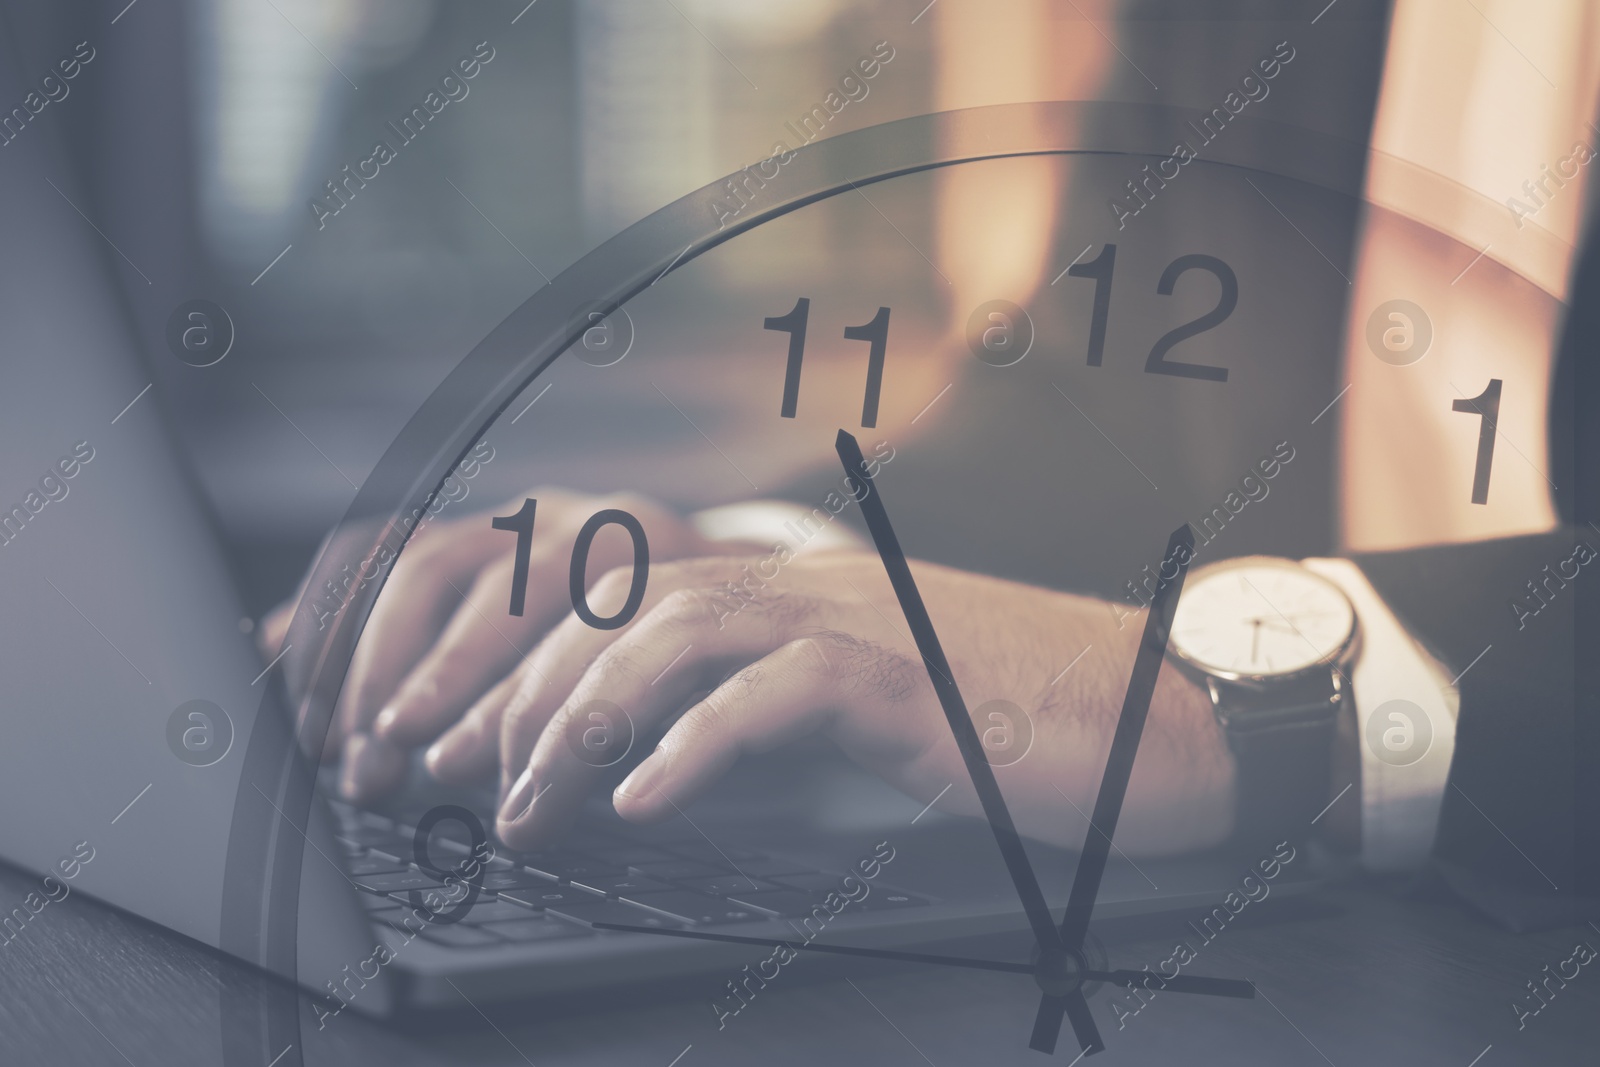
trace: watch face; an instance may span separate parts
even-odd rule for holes
[[[1297,564],[1277,561],[1242,561],[1207,568],[1191,577],[1176,613],[1171,639],[1174,652],[1207,672],[1231,678],[1266,678],[1287,675],[1334,660],[1348,646],[1356,623],[1353,608],[1345,594],[1330,581]]]

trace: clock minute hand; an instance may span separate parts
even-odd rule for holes
[[[935,690],[1034,935],[1042,951],[1059,952],[1061,941],[1017,830],[952,673],[871,474],[855,437],[841,428],[835,446],[848,476],[862,480],[867,491],[859,499],[862,513]]]
[[[1100,886],[1166,647],[1178,598],[1193,554],[1194,535],[1187,523],[1172,533],[1163,559],[1179,560],[1178,573],[1155,591],[1104,771],[1090,825],[1060,928],[1061,942],[1067,952],[1080,952]],[[1064,997],[1042,997],[1029,1047],[1052,1052],[1063,1013],[1071,1016],[1078,1030],[1077,1004]]]
[[[1060,930],[1065,946],[1078,947],[1084,939],[1105,868],[1165,652],[1172,619],[1188,569],[1187,561],[1179,564],[1177,574],[1156,591],[1132,671],[1090,823],[1096,832],[1087,835]],[[1194,542],[1193,530],[1186,523],[1171,534],[1164,558],[1177,560],[1181,548],[1183,557],[1192,557]]]

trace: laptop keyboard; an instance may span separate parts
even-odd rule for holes
[[[663,928],[705,928],[806,916],[845,876],[762,852],[699,839],[641,840],[610,827],[582,832],[579,846],[525,854],[500,847],[482,872],[482,892],[460,922],[424,924],[419,936],[439,945],[466,949],[602,935],[591,924],[606,923]],[[338,839],[345,848],[348,871],[373,921],[401,927],[405,918],[415,925],[409,894],[443,888],[450,871],[413,863],[413,824],[331,800]],[[465,828],[445,821],[434,828],[430,863],[450,867],[466,861],[472,844]],[[867,899],[848,905],[851,911],[870,912],[927,906],[928,900],[874,881]]]

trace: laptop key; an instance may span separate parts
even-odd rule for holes
[[[399,891],[415,889],[423,890],[443,888],[443,882],[434,874],[417,870],[407,870],[393,873],[377,873],[355,877],[351,880],[361,889],[370,893],[387,895]]]
[[[364,848],[381,848],[391,853],[398,848],[402,854],[409,854],[413,847],[413,838],[393,830],[363,826],[352,828],[342,828],[336,836],[347,843]]]
[[[872,891],[869,896],[858,904],[852,906],[868,912],[877,912],[929,905],[928,900],[898,890],[886,889],[881,887]]]
[[[452,842],[460,845],[469,850],[473,845],[473,836],[469,828],[452,819],[440,819],[431,829],[429,835],[430,840],[434,843]]]
[[[717,876],[728,873],[722,868],[690,860],[672,860],[659,863],[638,863],[630,865],[631,871],[656,879],[673,881],[682,879]]]
[[[593,936],[594,932],[591,928],[553,918],[540,917],[493,923],[491,929],[495,935],[519,943]]]
[[[754,860],[767,858],[764,853],[729,845],[714,845],[703,841],[669,844],[664,846],[678,856],[713,864],[725,869],[731,864],[742,866],[742,861],[746,859]]]
[[[396,862],[403,868],[412,866],[407,858],[410,854],[409,851],[400,848],[395,844],[383,849],[373,848],[359,850],[357,854],[363,857],[369,857],[381,860],[391,860]]]
[[[666,893],[641,894],[635,898],[623,897],[626,901],[666,913],[690,923],[704,925],[768,920],[769,916],[748,907],[716,897],[684,891],[675,891]]]
[[[775,857],[764,858],[735,858],[738,872],[753,878],[775,878],[787,874],[816,873],[816,867]]]
[[[573,853],[557,853],[545,858],[549,866],[533,864],[534,870],[547,871],[566,881],[623,874],[625,870],[621,866]]]
[[[814,908],[821,908],[827,912],[816,896],[796,890],[777,890],[768,892],[736,894],[730,897],[730,903],[752,907],[783,917],[801,917],[811,915]]]
[[[485,853],[482,849],[475,855],[468,846],[447,840],[434,841],[433,865],[454,868],[463,868],[475,860],[483,868],[492,871],[516,870],[516,865],[498,854],[484,858]]]
[[[843,875],[823,872],[805,872],[799,873],[772,875],[772,881],[780,884],[774,888],[791,888],[815,895],[824,895],[831,891],[840,891]],[[862,880],[858,876],[856,882]]]
[[[653,927],[674,927],[685,925],[682,921],[632,905],[600,897],[591,897],[585,901],[549,905],[548,910],[552,913],[587,925],[597,922]]]
[[[503,899],[534,909],[554,908],[563,905],[593,902],[604,899],[593,893],[583,889],[546,882],[543,886],[501,891],[498,895]]]
[[[595,844],[585,843],[584,850],[586,854],[600,861],[621,866],[626,866],[638,863],[655,863],[672,861],[675,857],[660,849],[652,846],[631,844]]]
[[[623,873],[623,868],[617,865],[594,859],[563,850],[546,852],[509,854],[513,861],[528,869],[541,873],[552,879],[565,881],[573,877],[595,876]]]
[[[343,801],[330,800],[330,808],[341,826],[373,828],[387,830],[392,830],[396,824],[393,818],[355,807]]]
[[[366,876],[390,873],[398,873],[408,869],[408,865],[379,853],[368,853],[348,860],[346,865],[348,873],[354,876]]]
[[[520,868],[515,868],[510,870],[488,871],[483,874],[481,884],[484,889],[497,892],[502,890],[535,888],[555,885],[554,880],[537,872]]]
[[[635,894],[648,894],[671,891],[676,888],[672,884],[635,873],[617,875],[585,878],[581,880],[574,880],[573,884],[610,896],[631,896]]]
[[[692,891],[718,897],[724,897],[736,894],[762,892],[780,889],[785,887],[736,874],[727,874],[700,878],[678,879],[680,885]]]

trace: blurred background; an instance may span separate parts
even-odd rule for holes
[[[1370,91],[1324,92],[1332,75],[1377,64],[1386,9],[1381,0],[1347,0],[1308,38],[1303,14],[1243,0],[1172,4],[1083,0],[1063,4],[812,0],[179,0],[116,0],[7,10],[10,34],[25,66],[46,70],[84,40],[96,53],[38,135],[62,138],[77,169],[57,182],[117,253],[107,264],[141,333],[156,403],[164,408],[237,556],[252,613],[290,593],[308,557],[405,419],[462,355],[547,279],[626,225],[691,190],[802,141],[801,124],[861,61],[886,45],[893,58],[827,122],[823,137],[944,108],[1023,99],[1104,99],[1212,106],[1288,29],[1296,33],[1301,77],[1280,79],[1272,93],[1277,117],[1360,142],[1370,120]],[[887,284],[922,266],[910,249],[930,249],[963,289],[959,225],[934,235],[932,195],[882,210],[865,201],[826,213],[840,228],[791,226],[782,266],[790,279],[825,270],[851,232],[874,232]],[[224,361],[198,369],[171,357],[164,333],[174,308],[199,297],[227,308],[238,337]],[[641,399],[631,452],[687,446],[698,432],[652,397]],[[490,58],[409,144],[393,130],[474,51]],[[313,209],[381,140],[397,153],[333,215]],[[472,508],[489,506],[529,484],[514,461],[501,460],[476,480]],[[1017,215],[998,202],[977,223],[1028,241],[1051,221]],[[734,258],[730,284],[761,285],[763,265]],[[687,381],[674,400],[695,415],[695,383]],[[658,491],[681,505],[704,503],[668,484]],[[563,401],[560,418],[585,419],[582,403]],[[602,464],[584,488],[608,488]]]
[[[7,26],[27,64],[45,71],[83,39],[97,54],[49,117],[80,167],[57,181],[122,253],[111,268],[146,341],[155,402],[166,407],[230,541],[250,564],[241,570],[253,611],[290,592],[310,552],[404,420],[461,356],[516,305],[586,250],[674,198],[769,154],[774,139],[800,143],[783,125],[806,115],[885,34],[874,22],[893,14],[895,57],[862,99],[831,119],[827,135],[927,109],[930,37],[890,5],[845,5],[835,0],[558,0],[452,3],[427,0],[162,0],[34,6]],[[189,298],[209,298],[229,310],[238,338],[226,360],[200,370],[165,352],[164,325],[172,309]],[[391,131],[483,41],[494,55],[410,145]],[[320,229],[310,198],[331,199],[324,184],[369,157],[378,139],[397,147],[398,157]]]

